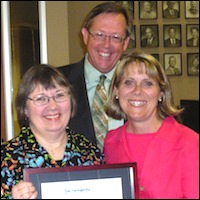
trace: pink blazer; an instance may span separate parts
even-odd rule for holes
[[[167,117],[153,139],[149,146],[145,157],[141,174],[140,181],[138,184],[139,192],[139,198],[152,198],[150,199],[159,198],[163,198],[168,199],[172,198],[177,199],[191,198],[195,199],[199,199],[199,134],[195,132],[191,129],[181,124],[177,123],[173,117]],[[124,125],[114,130],[109,131],[105,139],[104,147],[104,151],[106,163],[120,163],[133,162],[125,137],[126,128],[128,123],[127,121]]]

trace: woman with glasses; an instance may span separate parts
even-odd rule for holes
[[[55,68],[48,65],[37,65],[32,67],[27,71],[22,80],[19,89],[16,99],[16,107],[19,124],[21,128],[20,134],[11,140],[6,142],[1,145],[1,198],[13,198],[22,199],[37,198],[37,192],[31,182],[23,182],[23,168],[33,168],[60,167],[80,165],[98,165],[104,163],[104,158],[99,148],[82,135],[78,133],[74,133],[68,126],[69,119],[74,116],[76,109],[76,102],[72,91],[72,87],[62,74],[57,70]]]

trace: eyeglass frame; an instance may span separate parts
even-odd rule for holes
[[[55,95],[48,97],[50,96],[44,95],[37,95],[34,97],[33,98],[27,97],[27,99],[32,100],[36,106],[43,106],[48,104],[50,100],[51,97],[56,103],[61,103],[67,101],[69,96],[70,96],[70,95],[69,91],[62,91],[64,92],[60,92],[53,94]],[[66,99],[65,99],[61,101],[56,100],[56,95],[60,95],[58,94],[66,94]],[[37,104],[37,100],[41,98],[45,98],[47,100],[45,100],[46,102],[42,104]]]
[[[105,33],[98,31],[100,32],[93,32],[93,33],[88,30],[87,30],[90,35],[97,41],[105,41],[107,37],[109,37],[111,42],[116,43],[114,44],[119,44],[123,42],[126,38],[126,37],[124,38],[120,36],[116,35],[106,35]],[[118,41],[115,41],[115,39],[119,39],[119,43]],[[102,37],[102,38],[99,37],[103,36]]]

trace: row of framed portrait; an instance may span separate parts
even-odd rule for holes
[[[181,24],[172,24],[174,25],[169,24],[165,24],[164,26],[163,24],[163,47],[171,47],[169,48],[178,47],[182,47],[182,29]],[[147,25],[140,25],[140,43],[141,47],[159,47],[159,25],[155,24],[149,24]],[[189,47],[199,47],[199,24],[187,24],[186,27],[186,46]],[[128,47],[129,49],[137,47],[136,46],[136,26],[132,24],[131,37]]]
[[[162,9],[158,9],[158,1],[139,1],[138,4],[139,2],[138,8],[139,6],[139,19],[143,20],[144,18],[145,20],[148,19],[153,20],[158,18],[158,11],[161,11],[162,13],[162,17],[165,19],[176,19],[180,18],[181,13],[180,6],[180,2],[182,1],[162,1]],[[185,4],[184,8],[185,18],[188,19],[194,19],[199,18],[199,2],[197,1],[184,1],[183,3]],[[135,1],[120,1],[121,4],[128,9],[130,15],[133,20],[134,18],[134,10],[135,6],[134,5]]]
[[[163,65],[166,75],[171,76],[181,76],[182,74],[182,54],[180,53],[165,53],[163,56],[163,60],[164,64]],[[187,53],[187,75],[190,76],[199,76],[199,53]],[[152,54],[155,58],[159,61],[159,54]]]
[[[182,53],[164,53],[163,56],[163,67],[167,76],[180,76],[183,74],[182,71]],[[187,66],[186,65],[187,70],[187,75],[190,76],[199,76],[199,53],[187,53],[186,56],[187,62],[186,60]],[[152,53],[154,54],[150,54],[154,57],[160,62],[160,55],[156,53]],[[124,54],[123,54],[122,58],[128,54],[128,52]]]

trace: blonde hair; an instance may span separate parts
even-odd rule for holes
[[[121,82],[121,80],[123,76],[124,71],[128,65],[129,67],[131,63],[135,62],[139,65],[144,62],[146,74],[151,78],[155,80],[158,84],[162,93],[163,93],[162,101],[158,101],[157,109],[158,113],[158,116],[162,119],[163,119],[167,116],[176,116],[180,114],[183,110],[184,109],[178,109],[174,104],[171,87],[168,78],[165,73],[163,68],[156,58],[155,59],[152,55],[142,52],[134,52],[124,57],[120,62],[117,67],[113,77],[111,83],[109,90],[109,94],[108,101],[106,107],[106,113],[111,117],[115,119],[126,119],[126,115],[121,108],[121,107],[117,98],[116,100],[115,87],[118,88]]]

